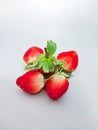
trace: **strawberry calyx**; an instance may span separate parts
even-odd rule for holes
[[[64,61],[60,60],[62,61],[59,60],[59,62],[54,55],[55,52],[57,48],[56,43],[55,43],[51,40],[49,41],[47,41],[47,45],[44,49],[44,53],[42,54],[38,54],[38,55],[37,59],[33,62],[26,64],[24,69],[27,70],[38,70],[43,73],[43,75],[47,77],[55,73],[60,73],[58,74],[62,73],[64,74],[66,78],[70,78],[71,76],[71,74],[72,72],[68,70],[63,69],[65,68],[65,64]]]

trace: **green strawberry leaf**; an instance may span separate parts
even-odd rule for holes
[[[48,60],[42,60],[41,63],[42,63],[43,71],[46,73],[50,72],[49,71],[49,65]]]
[[[55,61],[54,64],[58,66],[62,66],[66,64],[62,61],[57,62],[59,61]]]
[[[55,68],[54,69],[54,65],[50,60],[49,63],[49,72],[54,72]]]
[[[71,71],[63,69],[63,72],[69,75],[73,74],[72,73]]]
[[[36,69],[40,69],[42,66],[42,65],[41,61],[38,61],[38,62],[35,66],[34,68]]]
[[[57,48],[56,43],[55,43],[51,40],[49,41],[47,41],[47,52],[51,55],[53,55],[55,52]]]
[[[26,66],[25,64],[24,70],[28,70],[33,69],[33,64],[27,64]]]

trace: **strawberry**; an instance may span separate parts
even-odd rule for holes
[[[28,65],[28,63],[32,63],[32,62],[36,61],[37,58],[39,54],[43,54],[43,50],[41,48],[34,46],[30,48],[25,52],[25,53],[23,57],[23,59]]]
[[[18,78],[17,77],[16,83],[20,88],[26,92],[31,93],[37,93],[42,90],[42,89],[44,86],[44,79],[43,75],[39,72],[35,70],[31,70],[27,72]]]
[[[59,98],[68,90],[69,82],[64,76],[64,75],[59,74],[55,74],[53,75],[48,79],[46,81],[45,88],[46,92],[51,99],[55,100]]]
[[[58,54],[57,59],[59,61],[63,61],[65,64],[64,69],[72,72],[73,71],[77,68],[78,62],[78,53],[77,55],[76,51],[72,50],[73,51],[64,52],[60,52],[62,53]]]

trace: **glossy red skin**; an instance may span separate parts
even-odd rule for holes
[[[73,71],[77,68],[78,64],[78,55],[76,51],[72,50],[73,51],[64,52],[60,52],[62,53],[58,54],[57,59],[59,62],[60,60],[63,61],[65,63],[65,67],[63,68],[69,71]]]
[[[42,90],[42,89],[44,86],[44,79],[43,75],[39,72],[34,70],[31,70],[27,72],[18,78],[17,77],[16,83],[22,90],[28,93],[34,94],[32,93],[37,93]]]
[[[51,99],[56,100],[58,99],[68,90],[69,82],[64,76],[56,74],[55,74],[49,78],[46,82],[45,87],[45,89],[48,95]]]
[[[30,63],[35,61],[37,58],[39,54],[43,54],[44,53],[42,49],[36,46],[32,46],[34,47],[29,48],[25,53],[23,57],[23,59],[26,63]]]

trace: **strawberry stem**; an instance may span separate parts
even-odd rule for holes
[[[67,75],[65,75],[65,78],[69,79],[71,76]]]
[[[45,52],[46,58],[49,58],[49,53],[47,52],[47,48],[44,48]]]
[[[72,73],[71,71],[63,69],[63,72],[68,74],[69,75],[73,74]]]
[[[63,67],[61,65],[58,70],[60,74],[63,70]]]
[[[71,76],[72,72],[67,70],[63,70],[63,73],[65,73],[65,77],[68,79],[72,76],[72,74]]]

